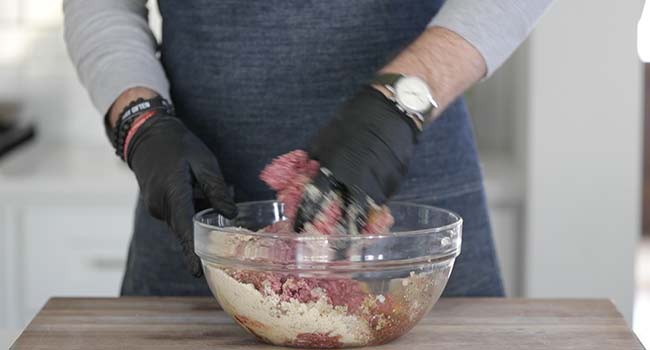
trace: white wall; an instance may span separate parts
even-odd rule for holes
[[[640,233],[640,193],[642,126],[641,103],[641,67],[635,51],[636,25],[643,3],[639,0],[615,1],[564,0],[556,2],[531,38],[529,47],[527,187],[524,294],[533,297],[597,297],[612,298],[627,319],[631,320],[633,297],[633,268],[635,245]]]

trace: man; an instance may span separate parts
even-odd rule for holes
[[[357,214],[348,218],[351,227],[363,222],[366,208],[394,199],[449,208],[464,217],[463,248],[444,294],[450,296],[502,296],[503,291],[489,226],[480,170],[467,109],[459,95],[474,83],[492,73],[526,37],[551,0],[448,0],[358,0],[309,1],[299,0],[234,1],[230,0],[159,1],[163,22],[163,38],[158,59],[157,45],[147,25],[146,0],[64,0],[66,39],[70,55],[96,107],[105,117],[106,128],[118,155],[127,162],[136,175],[141,192],[122,290],[123,295],[205,295],[210,293],[204,280],[192,277],[201,275],[200,264],[192,249],[192,216],[199,205],[196,198],[207,198],[211,206],[227,217],[236,216],[235,202],[274,198],[272,193],[258,178],[259,171],[273,158],[294,149],[307,149],[311,157],[320,161],[322,170],[312,184],[314,195],[302,199],[296,230],[313,220],[332,193],[343,195]],[[185,271],[182,255],[192,273]]]

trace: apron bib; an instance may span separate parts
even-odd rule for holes
[[[438,0],[340,0],[324,1],[302,0],[254,0],[245,2],[234,0],[159,0],[163,23],[162,61],[171,84],[171,95],[178,116],[217,156],[226,182],[232,186],[237,202],[274,198],[274,194],[258,177],[260,172],[274,157],[295,149],[304,149],[310,139],[346,99],[422,32],[443,3]],[[458,99],[423,134],[414,154],[409,172],[396,199],[438,205],[458,212],[465,220],[463,252],[458,259],[446,292],[455,295],[499,295],[503,293],[486,212],[481,177],[470,120],[464,102]],[[209,295],[205,281],[192,278],[185,270],[178,244],[164,224],[150,217],[140,202],[136,211],[136,222],[123,289],[123,294]]]

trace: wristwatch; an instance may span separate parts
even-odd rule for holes
[[[413,121],[418,129],[422,131],[425,123],[433,111],[438,108],[438,104],[433,97],[427,84],[421,79],[415,76],[408,76],[401,74],[388,73],[377,76],[371,83],[371,85],[379,85],[385,87],[389,92],[387,98],[395,103],[398,109]]]

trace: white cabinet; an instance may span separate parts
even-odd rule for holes
[[[26,148],[0,163],[0,328],[22,328],[51,296],[117,296],[121,285],[133,220],[133,210],[137,187],[134,178],[126,167],[115,159],[108,148],[79,147],[47,144],[36,144]]]
[[[19,223],[22,249],[21,258],[23,291],[19,313],[23,322],[29,320],[51,295],[64,296],[118,296],[125,263],[125,255],[131,230],[131,211],[125,208],[96,205],[92,207],[80,207],[70,206],[62,207],[40,206],[28,207],[23,210]]]

